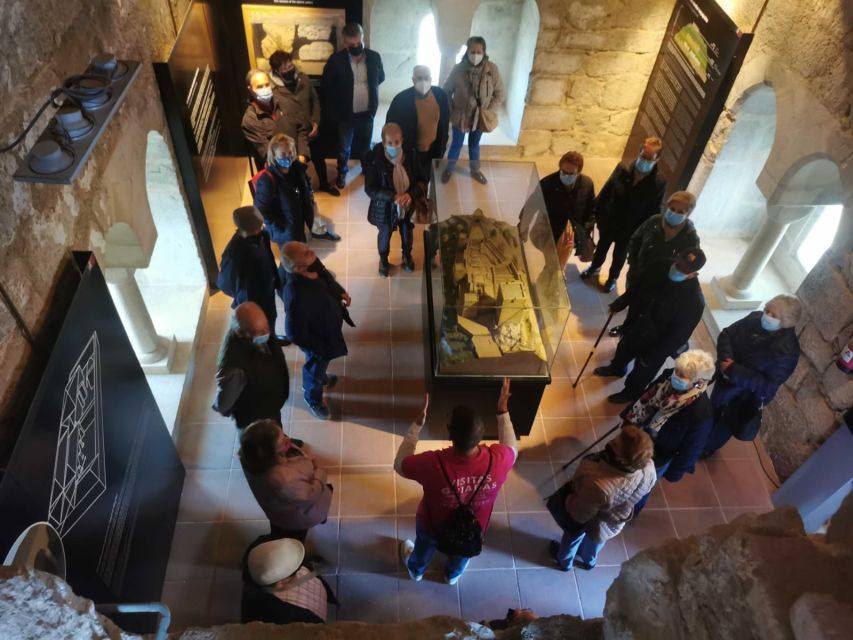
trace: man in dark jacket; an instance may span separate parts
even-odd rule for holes
[[[380,54],[363,46],[363,28],[357,23],[350,22],[342,30],[344,48],[330,56],[323,70],[322,83],[324,114],[337,129],[338,150],[336,186],[340,189],[344,188],[346,175],[351,154],[360,159],[369,146],[372,138],[373,122],[379,103],[378,86],[386,79]]]
[[[281,409],[289,396],[289,377],[286,363],[281,347],[275,339],[270,337],[270,328],[263,310],[254,302],[244,302],[235,309],[236,326],[232,326],[226,335],[218,356],[216,377],[218,393],[212,408],[224,416],[233,416],[239,429],[243,429],[256,420],[269,419],[281,424]]]
[[[432,85],[431,71],[427,66],[419,65],[414,67],[412,81],[414,86],[397,94],[391,102],[386,119],[386,123],[396,123],[402,130],[404,153],[411,161],[415,174],[415,180],[426,183],[430,182],[432,161],[443,157],[447,146],[449,126],[449,100],[442,88]]]
[[[559,240],[566,228],[568,223],[572,225],[577,255],[583,254],[587,244],[591,241],[595,218],[595,194],[593,181],[582,173],[584,158],[579,152],[569,151],[562,156],[559,162],[559,171],[545,176],[540,183],[555,243]]]
[[[326,269],[311,249],[301,242],[288,242],[282,249],[282,266],[289,274],[284,292],[287,336],[306,354],[302,377],[305,402],[314,416],[321,419],[328,419],[331,415],[328,407],[323,400],[323,388],[334,385],[338,377],[326,373],[330,360],[347,355],[347,348],[342,331],[343,321],[354,326],[346,309],[351,303],[351,297]]]
[[[294,139],[298,154],[307,157],[309,153],[308,144],[308,129],[298,118],[296,113],[286,112],[274,96],[270,76],[264,71],[253,69],[247,73],[246,82],[250,97],[242,119],[241,128],[248,143],[257,168],[263,167],[267,157],[267,149],[270,139],[277,133],[282,133]]]
[[[795,370],[801,350],[795,329],[802,312],[801,302],[795,296],[779,295],[768,301],[763,312],[755,311],[721,331],[717,345],[717,363],[719,374],[711,397],[714,413],[714,426],[704,447],[703,457],[710,456],[723,446],[736,431],[741,439],[750,439],[755,433],[742,433],[746,424],[758,417],[758,422],[754,422],[754,429],[760,425],[760,410],[772,400],[779,388]],[[730,405],[740,407],[739,411],[725,411]]]
[[[622,327],[622,335],[611,363],[594,369],[594,375],[606,377],[623,377],[631,360],[635,367],[628,376],[623,390],[607,397],[611,403],[633,402],[658,372],[668,357],[675,354],[684,347],[701,319],[704,308],[704,300],[697,276],[706,259],[700,248],[694,248],[681,253],[666,271],[665,264],[649,269],[641,282],[611,303],[610,311],[614,313],[629,307],[635,307]]]
[[[614,249],[608,278],[602,286],[605,292],[613,291],[627,256],[629,239],[636,229],[649,217],[660,212],[666,186],[664,178],[658,173],[657,162],[662,146],[661,139],[654,137],[645,139],[638,158],[628,165],[618,164],[599,194],[596,205],[596,216],[600,236],[598,245],[590,267],[580,274],[582,279],[597,276],[612,244]]]
[[[325,150],[321,144],[320,131],[321,114],[319,98],[310,78],[296,69],[291,52],[275,51],[269,58],[271,69],[271,79],[274,97],[285,113],[290,114],[308,130],[307,134],[310,157],[319,178],[319,190],[326,192],[338,197],[341,193],[329,183],[325,159]]]
[[[260,212],[253,206],[245,206],[234,210],[233,219],[237,230],[223,252],[220,263],[220,270],[217,280],[217,285],[221,291],[233,298],[232,309],[247,301],[256,303],[265,313],[270,329],[274,331],[276,318],[275,294],[281,286],[274,256],[271,249],[269,232],[263,228],[264,222]]]
[[[364,158],[365,191],[370,198],[367,221],[378,228],[377,245],[380,259],[378,271],[381,277],[388,277],[390,266],[388,261],[391,235],[395,229],[399,229],[402,243],[403,269],[408,272],[415,270],[412,256],[414,225],[411,219],[414,211],[414,203],[421,193],[421,189],[414,177],[410,156],[403,149],[404,142],[402,131],[397,124],[390,122],[382,128],[382,143],[375,146]]]

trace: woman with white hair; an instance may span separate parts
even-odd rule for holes
[[[763,409],[774,397],[778,389],[795,370],[801,350],[795,329],[802,313],[802,304],[796,296],[778,295],[766,303],[763,311],[755,311],[723,330],[717,342],[717,365],[719,373],[711,398],[714,423],[704,448],[703,458],[712,455],[733,436],[740,440],[752,441],[758,433]]]
[[[697,349],[682,353],[676,360],[674,368],[664,370],[662,374],[648,386],[641,397],[620,415],[626,424],[635,425],[643,429],[654,441],[654,461],[657,478],[663,477],[672,482],[678,482],[685,473],[692,473],[702,451],[712,424],[711,402],[707,394],[707,387],[714,374],[714,360],[710,353]],[[650,491],[636,505],[634,515],[638,514],[648,499]]]

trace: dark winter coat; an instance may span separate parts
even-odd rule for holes
[[[735,360],[727,372],[718,376],[712,397],[715,406],[719,406],[744,393],[752,394],[758,402],[769,403],[775,395],[778,389],[790,376],[796,367],[800,352],[799,342],[794,328],[785,328],[772,332],[762,329],[760,321],[763,312],[755,311],[721,331],[717,345],[717,365],[725,359]]]
[[[349,122],[353,116],[353,97],[355,80],[350,62],[350,56],[347,49],[343,49],[330,56],[325,65],[322,77],[323,110],[325,116],[336,122]],[[375,117],[379,102],[378,87],[385,79],[385,75],[380,54],[370,49],[365,48],[364,52],[367,69],[369,105],[368,111],[371,117]]]
[[[274,97],[272,103],[272,109],[268,112],[263,109],[254,101],[249,102],[243,116],[241,126],[245,139],[249,145],[254,159],[258,168],[263,167],[266,161],[269,140],[277,133],[282,133],[293,138],[296,144],[297,154],[305,156],[309,155],[307,135],[310,129],[296,117],[286,112]]]
[[[393,165],[385,156],[383,144],[376,144],[373,149],[366,154],[364,158],[365,191],[370,198],[367,218],[368,222],[378,227],[388,225],[392,225],[396,222],[395,206],[394,202],[396,195],[393,183]],[[408,193],[411,197],[413,202],[420,196],[421,192],[414,177],[411,155],[405,154],[405,166],[410,182]],[[414,211],[413,204],[405,214],[405,218],[409,219]]]
[[[540,183],[555,243],[565,230],[567,224],[570,220],[574,229],[582,228],[591,236],[592,231],[595,220],[595,191],[593,181],[586,175],[580,174],[573,185],[567,189],[560,180],[560,171],[544,176]]]
[[[243,237],[240,232],[235,233],[223,252],[220,263],[221,267],[217,280],[217,286],[228,295],[233,296],[232,309],[247,301],[257,303],[268,315],[270,310],[275,318],[275,293],[281,286],[274,256],[271,249],[269,232],[265,229],[255,236]]]
[[[636,229],[648,218],[660,212],[666,188],[666,181],[659,174],[657,165],[635,185],[634,182],[635,170],[633,162],[628,165],[618,164],[599,193],[596,204],[596,220],[602,232],[618,241],[627,242]]]
[[[319,98],[310,78],[301,72],[296,72],[294,90],[290,90],[284,80],[277,73],[272,73],[270,77],[275,99],[288,118],[304,125],[310,131],[314,123],[320,124],[321,111]]]
[[[659,430],[654,439],[654,458],[656,469],[669,462],[669,466],[663,477],[672,482],[678,482],[685,473],[694,473],[695,465],[702,452],[709,433],[713,424],[711,404],[707,392],[703,392],[691,403],[670,417]],[[663,371],[646,389],[653,387],[670,378],[675,369],[671,368]],[[630,404],[623,414],[629,410]]]
[[[314,196],[306,165],[296,161],[291,165],[287,176],[276,167],[267,167],[265,174],[258,178],[255,189],[254,206],[260,211],[269,230],[273,242],[280,245],[292,240],[305,241],[305,227],[311,228],[314,218]]]
[[[323,267],[323,273],[316,279],[310,279],[298,274],[290,274],[284,287],[285,326],[288,337],[300,348],[314,353],[328,360],[343,356],[348,352],[342,331],[342,325],[347,314],[341,302],[341,294],[345,291]]]
[[[627,283],[628,289],[639,282],[645,269],[653,264],[666,263],[667,267],[674,261],[675,255],[685,250],[700,247],[700,240],[692,221],[688,219],[685,224],[673,238],[667,242],[662,224],[663,214],[657,214],[644,221],[630,238],[628,249],[628,262],[630,267],[627,276]]]
[[[629,321],[623,325],[623,334],[621,339],[629,350],[648,362],[663,361],[686,343],[701,320],[704,308],[704,298],[697,277],[676,283],[668,278],[668,266],[666,271],[660,268],[649,270],[640,283],[615,300],[611,307],[615,312],[630,306]]]
[[[403,132],[403,148],[406,155],[413,157],[417,147],[418,131],[418,122],[416,106],[417,95],[415,89],[412,87],[401,92],[394,97],[387,112],[386,123],[395,123],[400,126]],[[429,159],[439,159],[443,157],[447,146],[449,131],[449,117],[450,109],[448,96],[439,86],[432,86],[431,90],[439,107],[439,119],[437,127],[436,137],[429,150]]]

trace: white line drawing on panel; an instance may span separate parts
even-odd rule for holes
[[[102,399],[99,343],[97,333],[93,332],[92,336],[71,369],[64,392],[48,514],[48,520],[64,537],[88,511],[106,490],[106,479],[104,455],[104,438],[102,416]]]

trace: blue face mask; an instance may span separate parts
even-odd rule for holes
[[[676,375],[675,371],[673,371],[670,380],[672,388],[676,391],[682,392],[686,391],[690,388],[691,384],[689,380],[685,380],[681,378]]]
[[[760,320],[762,328],[766,331],[770,331],[771,332],[780,329],[781,325],[781,320],[770,316],[765,312],[762,316]]]
[[[642,173],[649,173],[654,167],[656,163],[656,160],[648,160],[640,156],[636,161],[635,165],[636,169]]]
[[[257,346],[261,346],[268,343],[269,339],[269,334],[264,334],[257,336],[253,336],[252,340],[253,344]]]
[[[668,208],[664,215],[664,218],[667,223],[672,226],[677,226],[684,222],[687,218],[687,214],[681,214],[674,211]]]
[[[388,156],[388,157],[393,159],[397,157],[399,150],[397,147],[389,145],[385,145],[385,150]]]
[[[674,282],[681,282],[687,279],[688,275],[683,273],[677,269],[675,265],[672,265],[669,272],[669,279]]]
[[[566,174],[561,170],[559,174],[559,178],[562,184],[566,186],[572,186],[575,182],[577,178],[577,174]]]
[[[288,169],[292,166],[293,159],[289,157],[281,157],[275,159],[275,162],[278,167],[284,169]]]

